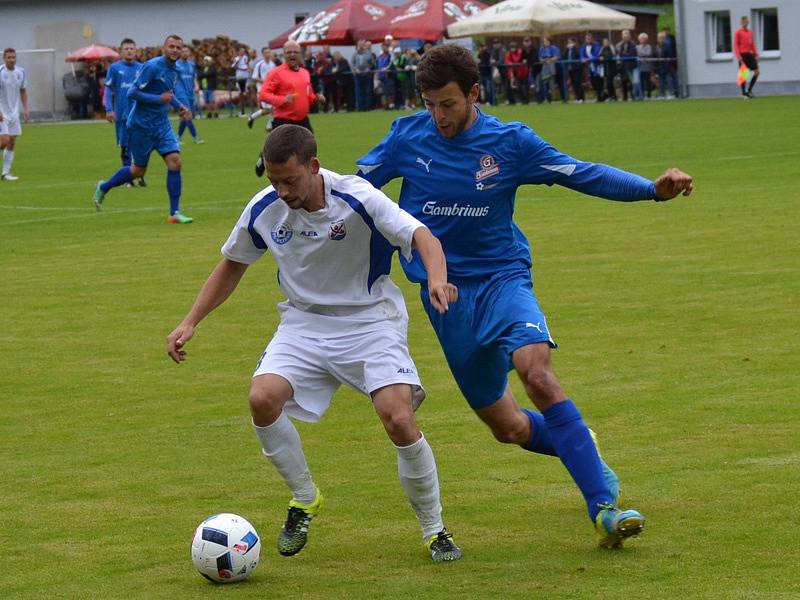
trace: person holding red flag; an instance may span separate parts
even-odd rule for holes
[[[759,70],[757,61],[758,53],[754,43],[754,39],[752,31],[749,27],[749,18],[746,16],[741,16],[741,27],[735,32],[734,39],[734,52],[740,67],[743,65],[753,73],[748,88],[746,78],[743,82],[741,76],[736,80],[739,84],[744,98],[753,98],[752,90],[759,76]]]

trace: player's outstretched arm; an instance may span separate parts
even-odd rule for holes
[[[660,201],[671,199],[681,193],[685,196],[689,196],[693,190],[693,182],[692,177],[676,168],[670,168],[663,174],[653,182],[657,196]]]
[[[457,301],[458,295],[457,287],[447,282],[447,271],[446,260],[440,241],[424,226],[414,230],[412,245],[419,253],[427,273],[429,294],[432,305],[441,315],[449,309],[449,304]]]
[[[216,267],[202,287],[191,309],[178,326],[167,336],[167,354],[178,364],[186,359],[186,352],[182,349],[185,345],[194,335],[196,326],[213,310],[224,302],[235,289],[247,269],[248,265],[224,258]]]

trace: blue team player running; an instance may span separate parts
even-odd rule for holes
[[[115,125],[116,140],[121,152],[120,156],[123,167],[129,167],[131,163],[128,145],[128,139],[126,122],[129,112],[129,107],[127,94],[142,66],[141,62],[135,60],[136,46],[134,40],[125,37],[120,44],[120,51],[121,59],[111,64],[108,69],[105,82],[104,107],[107,120]],[[138,182],[143,188],[146,184],[143,176]]]
[[[106,193],[113,188],[131,182],[134,178],[143,177],[146,171],[150,155],[154,149],[162,156],[167,167],[167,178],[166,185],[170,202],[169,223],[189,224],[194,220],[180,213],[181,179],[181,162],[178,141],[170,125],[168,115],[168,104],[178,110],[183,119],[189,118],[192,113],[173,96],[179,74],[175,65],[184,43],[179,36],[173,34],[167,37],[162,48],[162,55],[149,60],[143,66],[128,92],[128,99],[131,104],[127,124],[128,141],[132,162],[130,167],[122,167],[107,180],[98,182],[93,198],[95,206],[100,211]]]
[[[179,143],[184,132],[188,127],[191,136],[196,144],[201,144],[205,142],[198,136],[193,120],[193,116],[196,112],[195,99],[196,64],[191,58],[191,49],[184,45],[181,51],[181,58],[175,63],[179,73],[178,80],[175,91],[176,98],[182,105],[187,107],[192,115],[190,118],[180,120],[178,131]]]
[[[653,182],[606,165],[582,162],[556,150],[522,123],[504,123],[478,110],[479,70],[469,50],[450,44],[427,51],[417,70],[417,84],[428,112],[397,119],[383,141],[358,161],[361,175],[379,188],[398,176],[403,178],[399,205],[422,222],[440,239],[446,254],[450,281],[459,287],[459,300],[442,316],[432,309],[419,256],[401,263],[410,280],[421,283],[421,298],[455,379],[470,405],[500,442],[517,444],[526,450],[559,457],[581,491],[603,547],[617,547],[643,529],[645,517],[634,509],[622,510],[616,504],[618,479],[602,459],[576,405],[568,398],[551,368],[550,349],[556,347],[532,288],[530,247],[526,237],[512,220],[516,189],[523,184],[557,184],[591,195],[619,201],[666,200],[692,191],[692,178],[677,169],[670,169]],[[509,389],[507,374],[514,367],[538,412],[520,407]]]

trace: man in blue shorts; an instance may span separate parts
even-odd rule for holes
[[[136,46],[134,40],[125,37],[120,44],[121,59],[111,64],[108,69],[105,82],[104,105],[107,120],[115,125],[116,140],[121,152],[120,156],[123,167],[129,167],[131,163],[128,145],[128,139],[126,121],[129,114],[129,107],[127,94],[142,66],[141,62],[135,60]],[[143,188],[146,184],[144,178],[140,178],[139,183]]]
[[[181,119],[179,124],[178,133],[179,143],[186,128],[188,128],[191,136],[196,144],[201,144],[205,142],[198,136],[193,120],[193,116],[196,112],[195,105],[195,86],[197,69],[196,64],[191,58],[191,49],[187,46],[183,46],[181,53],[181,58],[175,63],[179,73],[178,81],[175,90],[175,95],[179,103],[188,108],[192,116],[188,119]]]
[[[95,207],[100,210],[106,193],[113,188],[130,182],[135,178],[143,177],[146,171],[150,155],[154,149],[161,155],[167,165],[167,178],[166,185],[170,202],[169,223],[188,224],[194,220],[180,213],[181,177],[181,163],[178,141],[170,125],[167,104],[178,110],[183,119],[191,118],[191,113],[187,107],[178,102],[174,95],[178,74],[175,64],[180,55],[183,42],[179,36],[173,34],[167,37],[162,48],[162,55],[149,60],[143,66],[128,92],[130,110],[127,122],[128,140],[132,163],[130,167],[124,166],[117,171],[107,180],[99,182],[93,196]]]
[[[530,246],[513,219],[515,193],[519,184],[558,184],[587,194],[615,200],[666,200],[692,191],[692,177],[672,168],[653,182],[606,165],[586,163],[560,153],[520,122],[504,123],[478,110],[479,70],[469,50],[451,44],[427,51],[417,70],[417,84],[428,112],[397,119],[383,141],[358,161],[359,173],[378,188],[395,178],[403,177],[399,206],[424,223],[442,243],[447,258],[449,278],[459,289],[459,299],[444,316],[433,310],[425,287],[425,273],[417,256],[400,262],[410,280],[422,283],[421,298],[460,389],[477,415],[487,424],[498,441],[517,444],[530,451],[559,457],[583,495],[603,547],[619,547],[624,539],[641,533],[645,519],[637,510],[617,508],[618,478],[600,457],[591,433],[574,403],[566,395],[552,369],[549,350],[556,347],[532,288]],[[514,367],[538,411],[520,408],[509,389],[507,374]]]

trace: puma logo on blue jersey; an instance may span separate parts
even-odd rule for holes
[[[417,157],[416,159],[416,163],[418,163],[422,165],[426,168],[426,172],[430,173],[429,167],[431,162],[432,162],[432,158],[427,161],[427,162],[422,159],[423,158]]]

